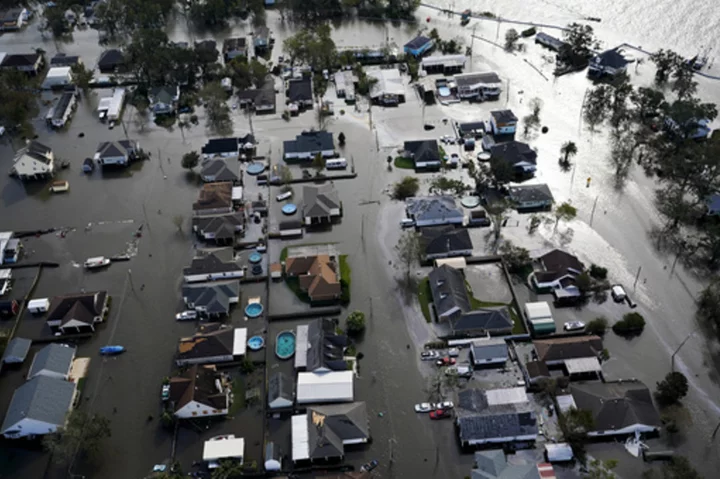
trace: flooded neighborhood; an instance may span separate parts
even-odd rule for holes
[[[185,477],[452,478],[712,477],[718,466],[720,288],[716,280],[720,257],[720,144],[716,133],[720,79],[712,46],[677,36],[674,43],[633,31],[612,11],[592,11],[579,3],[496,7],[487,2],[334,2],[300,1],[195,2],[104,0],[14,7],[4,11],[0,41],[0,415],[0,476],[31,478],[176,478]]]

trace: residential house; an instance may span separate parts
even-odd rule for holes
[[[73,92],[64,92],[61,96],[48,115],[50,125],[55,128],[62,128],[69,120],[77,104],[77,95]]]
[[[125,58],[123,53],[117,49],[109,49],[102,53],[98,61],[98,68],[101,73],[106,74],[121,73],[125,71]]]
[[[236,465],[243,465],[245,454],[245,442],[244,438],[237,438],[233,433],[228,435],[218,436],[211,438],[204,442],[202,458],[210,471],[220,467],[221,463],[230,462]]]
[[[297,376],[296,401],[297,405],[304,404],[334,403],[339,402],[352,402],[354,399],[354,387],[353,383],[354,375],[353,371],[345,370],[346,371],[314,372],[299,372]]]
[[[334,73],[334,82],[337,98],[344,98],[347,103],[351,104],[355,102],[355,83],[357,83],[357,79],[352,71],[344,70]]]
[[[516,128],[518,119],[511,110],[497,110],[495,111],[491,111],[491,116],[490,123],[492,131],[494,135],[514,135],[516,132]]]
[[[27,375],[28,380],[40,376],[57,379],[67,380],[76,352],[76,348],[63,344],[50,343],[38,351],[34,357]]]
[[[68,55],[64,53],[57,53],[50,61],[50,67],[71,67],[78,64],[82,64],[82,61],[79,56],[72,55]]]
[[[521,369],[527,386],[530,388],[540,387],[543,383],[551,378],[550,372],[547,366],[544,362],[535,360],[536,361],[528,361],[523,364]]]
[[[2,363],[7,364],[16,364],[23,363],[28,354],[30,348],[32,344],[31,340],[19,337],[15,337],[8,342],[2,357]]]
[[[588,336],[578,336],[547,339],[539,339],[533,341],[538,361],[544,362],[548,368],[559,367],[563,367],[567,361],[575,359],[592,358],[598,358],[602,352],[603,348],[602,338],[594,335]]]
[[[355,402],[349,404],[308,407],[305,414],[293,415],[291,422],[292,458],[294,463],[311,462],[338,462],[342,460],[345,454],[345,446],[368,443],[370,439],[369,423],[365,402]]]
[[[243,57],[247,58],[248,54],[248,47],[246,38],[242,37],[224,39],[222,51],[225,63],[229,62],[233,59],[239,57]]]
[[[432,55],[422,59],[421,64],[422,69],[429,74],[437,73],[446,75],[458,73],[462,72],[467,60],[466,55]]]
[[[148,97],[149,97],[150,109],[154,115],[169,115],[175,113],[180,97],[180,90],[179,86],[159,86],[150,89]]]
[[[109,311],[108,296],[107,291],[98,291],[94,292],[79,293],[51,298],[46,319],[48,326],[64,334],[87,332],[94,332],[95,324],[102,322]]]
[[[426,140],[404,141],[403,156],[412,159],[416,170],[426,170],[439,171],[442,165],[438,144],[436,140]]]
[[[94,159],[104,166],[109,165],[115,165],[126,166],[131,162],[137,159],[140,152],[139,143],[133,140],[119,140],[115,141],[103,142],[99,144],[95,154]]]
[[[531,327],[533,333],[537,335],[544,334],[551,334],[556,332],[556,326],[549,304],[545,301],[537,301],[535,302],[529,302],[524,305],[525,316]]]
[[[233,209],[232,193],[233,185],[231,182],[217,182],[213,183],[207,183],[203,185],[198,196],[198,200],[193,205],[193,211],[195,216],[224,214],[232,213]]]
[[[406,211],[407,217],[414,220],[417,227],[444,225],[454,224],[459,225],[463,225],[464,216],[463,212],[457,206],[454,197],[447,195],[438,195],[440,196],[411,197],[406,200]]]
[[[540,44],[554,51],[559,52],[566,46],[566,43],[559,39],[543,32],[538,32],[535,37],[535,43]]]
[[[470,347],[470,359],[474,367],[479,368],[491,366],[494,367],[504,366],[508,358],[508,349],[507,344],[504,339],[493,339],[489,340],[478,340],[473,342]]]
[[[42,83],[41,88],[45,90],[68,89],[73,83],[73,75],[70,67],[66,66],[64,67],[51,67],[48,71]]]
[[[237,96],[239,100],[239,104],[241,108],[247,108],[259,114],[266,113],[274,113],[276,109],[276,96],[274,80],[272,76],[268,75],[260,88],[249,89],[238,92]]]
[[[367,77],[375,79],[370,89],[370,98],[374,103],[382,105],[397,105],[405,102],[405,87],[400,72],[396,67],[389,69],[366,70]]]
[[[311,77],[304,77],[289,80],[286,95],[287,100],[291,103],[296,105],[300,108],[312,108],[314,103],[313,97],[312,82]]]
[[[458,403],[455,410],[456,414],[456,429],[462,446],[471,447],[492,444],[510,444],[516,442],[534,442],[538,434],[538,424],[533,406],[529,402],[524,388],[515,388],[488,390],[473,389],[462,390],[458,394]]]
[[[535,289],[542,291],[567,288],[575,285],[575,278],[583,272],[585,268],[582,262],[575,256],[559,249],[554,249],[536,257],[534,262],[536,267],[530,276],[530,280]]]
[[[180,338],[176,356],[176,365],[181,366],[195,364],[207,364],[229,362],[235,361],[246,355],[247,328],[230,328],[219,325],[210,327],[205,327],[190,337]]]
[[[17,176],[20,180],[25,181],[41,179],[45,179],[53,176],[55,171],[54,156],[52,149],[37,141],[33,140],[28,143],[26,147],[18,151],[15,157],[12,169],[10,173]]]
[[[537,153],[529,147],[526,143],[515,141],[511,141],[503,143],[496,144],[489,149],[493,160],[504,162],[511,166],[516,174],[524,176],[531,175],[536,171],[537,159]]]
[[[614,76],[626,72],[629,62],[618,49],[610,49],[599,54],[593,57],[589,63],[588,76],[605,76],[603,75]]]
[[[203,158],[223,157],[224,158],[236,156],[239,154],[239,143],[237,138],[219,138],[210,140],[202,147],[201,151]]]
[[[234,184],[239,183],[239,177],[237,173],[237,167],[235,167],[235,171],[229,167],[227,161],[224,159],[214,159],[203,163],[202,169],[200,175],[202,180],[207,183],[218,182],[230,182]]]
[[[39,376],[30,379],[15,390],[0,430],[1,434],[7,439],[30,438],[54,433],[66,424],[66,417],[72,406],[75,395],[75,384],[61,379]]]
[[[230,403],[229,388],[222,385],[222,380],[219,379],[215,366],[195,364],[179,376],[171,378],[169,383],[170,389],[170,399],[175,417],[182,419],[188,419],[214,416],[227,415]]]
[[[538,464],[509,464],[502,449],[495,449],[475,452],[474,461],[474,467],[471,471],[470,479],[550,479],[555,476],[550,476],[540,473]]]
[[[519,211],[526,210],[540,210],[552,208],[554,200],[553,196],[549,188],[546,184],[539,184],[535,185],[521,185],[509,187],[509,199]]]
[[[493,100],[498,98],[501,92],[502,85],[502,81],[496,73],[492,72],[476,73],[472,72],[470,73],[455,74],[453,78],[456,85],[458,97],[462,99],[475,100]]]
[[[197,311],[200,315],[210,318],[217,318],[223,316],[228,316],[230,312],[230,305],[239,303],[240,291],[240,286],[239,281],[224,281],[222,282],[200,283],[187,284],[183,286],[182,291],[183,300],[188,308]]]
[[[28,54],[9,54],[5,55],[0,66],[3,70],[15,70],[32,75],[37,75],[43,67],[43,55],[36,53],[30,53]]]
[[[304,222],[299,220],[288,220],[286,221],[281,221],[278,226],[278,233],[281,238],[302,237],[304,232],[303,225],[304,227]]]
[[[411,55],[415,57],[419,57],[427,52],[432,49],[435,43],[433,39],[423,36],[418,36],[407,42],[404,46],[404,53]]]
[[[421,255],[424,260],[462,256],[472,256],[473,250],[473,244],[467,229],[461,228],[457,228],[452,225],[446,225],[442,226],[433,226],[420,229],[420,235]]]
[[[311,301],[316,302],[320,302],[337,300],[342,295],[342,289],[340,279],[339,262],[337,257],[323,254],[323,255],[300,257],[291,257],[286,259],[285,266],[285,273],[288,278],[297,278],[301,290],[306,292]]]
[[[233,248],[223,248],[212,250],[198,251],[198,255],[192,260],[191,265],[183,270],[184,279],[188,283],[242,278],[244,274],[243,269],[236,261]]]
[[[22,7],[18,7],[16,8],[12,8],[0,13],[0,30],[5,31],[13,31],[21,29],[28,17],[28,12],[26,8]]]
[[[707,210],[706,214],[710,216],[715,216],[720,215],[720,194],[716,193],[709,196],[706,200]]]
[[[324,131],[304,131],[293,140],[288,140],[284,141],[284,158],[286,161],[291,160],[299,160],[312,161],[317,154],[322,154],[323,157],[328,158],[334,157],[336,155],[332,133]]]
[[[308,324],[296,326],[296,349],[294,363],[295,369],[299,371],[319,372],[340,371],[347,370],[347,363],[344,359],[345,351],[349,343],[348,336],[335,333],[335,324],[329,320],[321,318],[313,320]]]
[[[591,437],[608,437],[614,440],[618,436],[629,436],[638,433],[652,434],[658,432],[662,425],[659,414],[653,403],[651,392],[644,384],[638,381],[606,382],[595,382],[574,383],[570,387],[573,400],[578,410],[590,411],[593,418],[593,430],[586,432]]]
[[[435,311],[439,321],[445,321],[456,318],[463,313],[471,310],[471,306],[466,287],[465,278],[461,271],[447,265],[443,265],[435,269],[430,272],[428,277]]]
[[[338,193],[331,184],[326,184],[317,187],[311,186],[303,186],[302,217],[306,226],[322,224],[329,224],[334,220],[342,217],[342,205]]]
[[[513,327],[513,320],[508,308],[504,306],[477,308],[450,319],[449,324],[451,335],[455,337],[475,337],[483,335],[501,336],[511,334]]]
[[[294,386],[292,378],[284,373],[279,371],[278,371],[269,376],[268,381],[267,393],[268,399],[268,408],[272,410],[289,409],[293,407],[294,403]]]
[[[272,45],[273,41],[269,28],[266,26],[259,26],[254,29],[253,36],[253,42],[254,50],[256,55],[264,52],[268,50]]]

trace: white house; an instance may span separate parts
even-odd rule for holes
[[[478,73],[471,72],[469,73],[456,74],[453,78],[456,84],[458,96],[462,99],[495,99],[500,96],[501,91],[502,81],[496,73],[492,72]]]
[[[351,402],[354,398],[353,371],[333,371],[321,373],[305,372],[298,373],[296,397],[297,404],[309,404],[343,402]]]
[[[525,314],[532,327],[534,332],[539,333],[550,333],[555,332],[556,329],[554,320],[548,303],[544,301],[538,302],[530,302],[525,304],[524,308]]]
[[[64,87],[72,84],[73,78],[70,66],[64,66],[62,67],[54,67],[50,68],[42,84],[42,89],[47,90],[51,90],[49,89]]]
[[[170,379],[170,400],[173,406],[174,415],[180,419],[185,419],[224,415],[228,413],[230,403],[229,394],[229,388],[224,386],[213,365],[200,366],[196,364],[188,369],[184,374]]]
[[[26,147],[18,151],[10,174],[16,175],[19,179],[24,181],[50,177],[54,175],[55,168],[54,159],[54,154],[52,149],[36,141],[30,141]]]
[[[114,165],[127,166],[130,162],[136,158],[139,151],[139,145],[136,141],[130,140],[119,140],[117,141],[103,142],[99,144],[95,154],[94,159],[102,165]]]
[[[100,120],[117,121],[120,117],[124,103],[126,92],[125,88],[116,88],[113,92],[112,96],[100,99],[97,109]]]
[[[64,380],[43,376],[39,376],[29,380],[18,388],[14,393],[1,427],[0,432],[5,438],[14,439],[26,437],[30,438],[54,433],[65,424],[67,413],[71,408],[75,394],[75,384]]]
[[[577,257],[564,251],[557,249],[534,255],[534,259],[536,266],[533,272],[530,276],[530,283],[538,290],[545,290],[560,289],[575,285],[575,278],[584,271],[584,265]]]
[[[214,437],[204,443],[203,452],[203,459],[208,465],[209,470],[219,467],[221,461],[231,460],[242,464],[244,460],[244,454],[245,442],[243,438],[236,438],[233,434]]]
[[[76,348],[63,344],[50,343],[46,346],[37,352],[34,357],[27,375],[28,380],[39,376],[67,380],[76,352]]]
[[[498,135],[515,135],[518,119],[511,110],[497,110],[495,111],[491,111],[491,116],[490,123],[493,134]]]

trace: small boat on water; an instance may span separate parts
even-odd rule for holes
[[[84,266],[87,269],[95,269],[102,268],[108,266],[111,262],[111,260],[102,256],[100,257],[95,257],[89,258],[85,261]]]
[[[109,346],[105,346],[100,348],[100,354],[103,355],[117,355],[122,353],[126,351],[126,349],[124,346],[116,345],[111,345]]]
[[[51,192],[56,193],[66,192],[69,191],[69,182],[67,181],[62,180],[58,180],[52,182],[50,189]]]

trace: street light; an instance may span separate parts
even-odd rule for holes
[[[671,356],[671,372],[674,372],[675,361],[675,357],[680,350],[689,339],[694,335],[696,331],[692,331],[680,344],[675,350]]]

